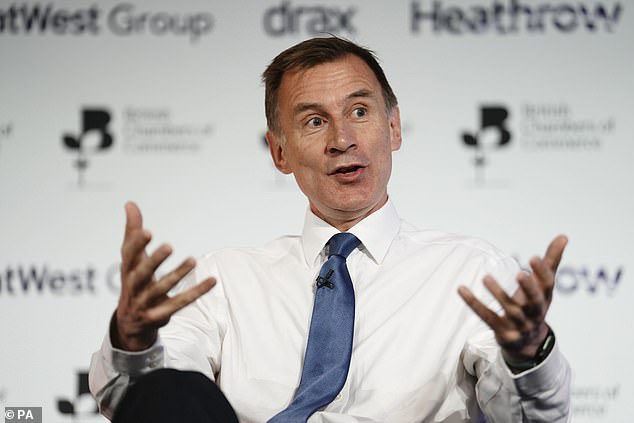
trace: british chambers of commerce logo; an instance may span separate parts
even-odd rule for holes
[[[483,184],[485,181],[485,167],[489,165],[492,160],[490,157],[495,151],[506,148],[512,141],[512,135],[507,126],[507,120],[509,117],[509,112],[507,107],[502,105],[481,105],[479,110],[480,114],[480,123],[477,129],[463,132],[461,138],[464,145],[473,152],[472,164],[475,170],[475,180],[477,184]]]
[[[108,151],[114,145],[114,138],[110,130],[111,114],[106,108],[96,107],[91,108],[87,107],[82,109],[80,113],[81,117],[80,128],[78,132],[70,132],[62,134],[62,140],[64,147],[75,157],[71,164],[77,172],[77,183],[80,189],[86,185],[86,172],[94,156]]]
[[[81,189],[110,187],[109,182],[96,182],[92,177],[88,177],[89,169],[99,167],[104,155],[116,149],[118,156],[125,155],[134,160],[142,156],[157,155],[179,155],[182,159],[186,155],[194,157],[210,142],[213,131],[213,123],[206,120],[188,120],[178,119],[171,107],[161,106],[127,106],[119,110],[113,110],[103,107],[84,107],[80,109],[78,130],[64,132],[61,137],[62,146],[72,157],[71,164],[77,173],[76,185]],[[112,172],[107,173],[112,177]]]
[[[77,380],[75,398],[57,398],[57,411],[62,415],[70,417],[72,422],[80,422],[105,421],[99,415],[98,407],[89,390],[89,384],[88,373],[84,371],[80,371],[76,373]]]

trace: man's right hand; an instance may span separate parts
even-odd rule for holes
[[[125,233],[121,252],[122,256],[121,271],[121,292],[111,329],[111,342],[114,347],[128,351],[139,351],[149,348],[156,341],[158,329],[166,324],[174,313],[194,301],[212,288],[216,282],[214,278],[207,278],[192,288],[172,297],[166,295],[185,275],[195,267],[195,259],[187,258],[174,270],[157,280],[154,275],[155,271],[173,252],[168,244],[161,245],[149,256],[145,249],[151,239],[151,233],[143,228],[141,212],[135,203],[129,202],[125,205],[126,217]]]

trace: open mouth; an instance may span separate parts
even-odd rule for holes
[[[351,165],[353,166],[348,166],[339,168],[333,173],[336,174],[347,174],[355,172],[360,169],[362,168],[362,166],[356,165]]]
[[[355,163],[351,163],[343,164],[337,166],[330,170],[329,175],[348,175],[353,174],[367,167],[366,163],[360,162]]]

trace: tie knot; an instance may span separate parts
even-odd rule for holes
[[[345,260],[349,254],[360,244],[360,240],[354,235],[346,232],[341,232],[343,233],[338,233],[331,237],[328,243],[329,245],[329,252],[328,256],[329,258],[334,255],[342,256]]]

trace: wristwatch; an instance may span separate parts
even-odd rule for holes
[[[539,347],[534,357],[530,359],[522,361],[516,361],[505,358],[504,359],[507,365],[514,370],[525,371],[534,368],[543,362],[553,349],[555,342],[555,334],[549,326],[548,329],[548,333],[544,340]]]

